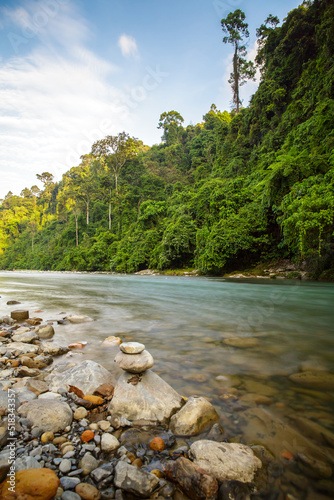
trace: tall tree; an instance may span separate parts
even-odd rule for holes
[[[223,43],[231,43],[234,47],[233,66],[233,70],[228,81],[231,85],[233,93],[233,101],[237,114],[241,103],[240,96],[240,87],[245,84],[248,79],[253,79],[254,81],[256,71],[253,62],[247,61],[244,57],[247,53],[245,45],[242,44],[244,38],[249,38],[248,24],[245,21],[245,16],[244,12],[238,9],[233,12],[229,13],[227,17],[221,20],[222,31],[228,35],[223,38]]]
[[[184,118],[176,111],[172,110],[172,111],[162,113],[159,120],[158,127],[159,129],[163,129],[163,134],[162,139],[168,146],[177,143],[179,138],[179,133],[182,128],[182,123],[184,122]]]
[[[113,173],[115,180],[115,189],[117,195],[118,193],[118,180],[121,170],[125,163],[135,155],[143,144],[142,142],[130,136],[126,132],[122,132],[115,136],[108,136],[105,138],[94,143],[92,147],[91,154],[96,157],[104,160]]]

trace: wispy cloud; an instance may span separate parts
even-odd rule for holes
[[[1,197],[10,190],[18,191],[37,182],[33,174],[49,170],[59,180],[62,173],[80,162],[80,155],[89,152],[92,142],[109,134],[117,133],[126,128],[129,121],[129,110],[119,105],[124,97],[123,92],[111,83],[119,70],[115,65],[97,56],[87,47],[90,34],[86,21],[82,19],[69,3],[63,2],[55,14],[49,16],[47,24],[36,29],[37,43],[33,45],[28,55],[17,54],[1,62],[0,77],[0,127],[2,138],[0,145]],[[30,2],[24,7],[3,10],[5,30],[11,22],[11,32],[19,33],[23,38],[24,29],[31,28],[45,5],[57,2],[44,2]]]
[[[136,59],[139,59],[139,53],[136,41],[133,37],[125,34],[122,34],[119,39],[118,41],[118,45],[121,50],[123,56],[128,57],[132,57]]]

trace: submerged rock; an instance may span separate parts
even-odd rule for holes
[[[66,320],[67,319],[72,323],[78,324],[79,323],[89,322],[93,321],[93,319],[86,315],[69,315],[71,316],[67,316]]]
[[[199,440],[191,445],[189,453],[195,464],[205,470],[211,475],[221,482],[232,480],[247,483],[252,481],[257,470],[262,467],[262,463],[254,454],[251,448],[245,445],[237,443],[217,443],[213,441],[205,440]]]
[[[132,376],[126,372],[121,375],[114,389],[114,395],[109,407],[109,411],[113,417],[123,417],[130,421],[143,421],[148,424],[149,423],[166,422],[170,417],[174,413],[183,405],[183,398],[170,386],[162,379],[150,370],[148,370],[140,376]]]
[[[63,430],[72,423],[72,410],[66,403],[54,400],[46,399],[37,399],[24,404],[18,409],[18,412],[21,416],[29,419],[33,425],[44,431],[50,431],[55,432]]]
[[[289,377],[292,382],[298,384],[314,389],[333,391],[334,389],[334,374],[326,372],[320,371],[304,371],[291,375]]]
[[[73,367],[58,374],[50,374],[47,378],[50,384],[50,391],[56,391],[60,388],[68,389],[70,385],[72,385],[80,389],[85,394],[92,394],[102,383],[112,383],[112,377],[109,371],[106,370],[102,365],[90,360],[86,360]]]
[[[224,344],[234,347],[241,348],[248,348],[253,347],[259,345],[259,341],[257,338],[251,337],[236,337],[232,338],[228,338],[223,340]]]
[[[175,483],[177,483],[181,490],[187,494],[192,500],[214,500],[217,498],[218,486],[217,480],[202,469],[186,458],[181,457],[175,461],[169,462],[166,467],[166,475],[167,479]]]
[[[219,417],[213,405],[203,397],[191,396],[181,410],[171,417],[169,428],[175,434],[181,436],[190,436],[198,434],[204,431],[219,420]]]

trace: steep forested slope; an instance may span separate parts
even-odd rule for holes
[[[258,31],[260,41],[257,62],[261,68],[262,80],[248,107],[237,113],[219,112],[214,104],[198,125],[184,127],[181,115],[174,111],[161,115],[159,125],[163,132],[163,142],[150,148],[137,141],[119,171],[118,182],[115,187],[115,155],[98,155],[96,147],[82,159],[82,163],[65,174],[61,182],[55,184],[48,174],[40,176],[45,188],[40,193],[36,187],[24,190],[19,197],[9,192],[0,208],[0,265],[3,269],[20,268],[66,270],[105,270],[132,272],[149,267],[162,269],[194,266],[203,272],[219,273],[283,257],[306,262],[315,277],[334,266],[333,237],[334,205],[334,64],[334,4],[329,0],[306,2],[289,14],[281,27],[262,26]]]

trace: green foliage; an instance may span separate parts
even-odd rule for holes
[[[161,113],[159,126],[163,131],[163,142],[150,148],[125,133],[107,137],[93,144],[91,154],[83,156],[80,164],[67,171],[58,184],[47,171],[36,176],[44,184],[41,191],[35,186],[24,189],[19,197],[9,192],[0,205],[0,268],[134,272],[147,268],[163,269],[196,267],[203,273],[220,274],[275,258],[306,259],[315,276],[330,276],[334,267],[334,135],[333,128],[334,102],[333,25],[334,7],[331,1],[320,0],[306,3],[290,12],[281,27],[276,17],[270,15],[257,31],[259,51],[256,60],[261,70],[261,82],[248,107],[239,110],[235,94],[236,113],[221,112],[213,104],[200,123],[183,127],[183,117],[176,111]],[[233,81],[241,85],[250,68],[243,59],[242,38],[247,38],[248,30],[243,13],[237,10],[221,21],[226,34],[224,41],[233,44],[241,65],[234,67]]]

